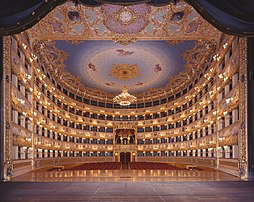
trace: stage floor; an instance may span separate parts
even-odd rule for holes
[[[239,181],[239,178],[226,173],[214,170],[201,170],[197,171],[183,170],[124,170],[74,170],[52,171],[35,171],[22,175],[16,177],[11,180],[17,182],[25,181],[26,182],[124,182],[128,181],[133,182],[147,182],[170,181]]]
[[[196,201],[201,202],[212,201],[216,202],[220,201],[242,201],[246,202],[250,201],[254,201],[254,181],[243,181],[236,177],[225,173],[214,170],[201,170],[197,171],[183,170],[125,170],[111,170],[53,171],[35,171],[13,178],[12,182],[0,183],[0,201],[6,202],[9,201],[48,201],[46,202],[54,201],[88,201],[97,202],[101,201],[120,202],[128,201],[133,202],[137,202],[181,201],[185,202]]]
[[[78,201],[82,202],[86,201],[97,202],[101,201],[120,202],[124,202],[128,201],[133,202],[142,202],[177,201],[188,202],[192,201],[205,202],[209,201],[218,202],[226,201],[229,202],[235,201],[248,202],[254,201],[254,181],[236,181],[218,182],[212,181],[214,182],[38,182],[30,183],[24,182],[0,183],[0,201],[4,202],[11,201],[20,201],[24,202],[41,201],[53,202]]]

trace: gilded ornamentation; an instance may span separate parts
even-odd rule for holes
[[[112,40],[118,43],[125,45],[136,42],[138,40],[166,40],[172,43],[179,43],[180,41],[198,39],[195,50],[189,52],[190,56],[183,56],[187,63],[185,71],[179,75],[169,79],[169,83],[164,89],[151,89],[143,94],[137,95],[138,98],[145,99],[149,96],[160,97],[161,93],[172,93],[171,88],[175,91],[188,83],[188,80],[196,76],[200,72],[195,67],[199,62],[200,56],[203,54],[208,56],[213,49],[213,45],[203,52],[200,45],[213,44],[218,38],[220,32],[200,17],[193,8],[184,2],[179,2],[176,6],[170,5],[162,7],[156,7],[148,6],[149,12],[147,15],[148,24],[143,30],[137,33],[124,33],[120,34],[109,30],[104,24],[105,17],[105,8],[101,7],[92,8],[81,5],[78,7],[68,4],[64,4],[53,10],[42,20],[31,29],[29,31],[32,38],[37,40],[41,40],[41,43],[48,43],[43,39],[57,39],[73,41],[78,40],[78,43],[83,40]],[[113,99],[114,95],[110,94],[98,89],[91,89],[79,83],[78,78],[65,72],[60,78],[60,84],[81,96],[86,96],[94,99],[101,100],[105,97],[108,99]],[[59,79],[59,74],[63,69],[62,65],[63,53],[58,53],[59,66],[59,72],[52,73]],[[74,85],[69,87],[62,79],[63,78]],[[95,70],[94,66],[90,65],[91,70]],[[120,10],[124,10],[126,8],[119,6]],[[192,58],[191,54],[198,56]],[[156,68],[155,71],[159,70],[161,68]],[[199,48],[201,52],[197,53]],[[56,71],[53,67],[52,71]]]
[[[208,63],[213,67],[217,67],[217,62],[209,62],[211,57],[215,50],[214,41],[217,31],[212,32],[213,28],[207,26],[203,20],[199,20],[199,16],[189,20],[191,14],[195,16],[192,9],[187,6],[181,7],[182,11],[171,5],[163,8],[151,8],[151,12],[155,14],[153,19],[148,16],[149,22],[153,26],[149,33],[148,26],[140,33],[128,34],[128,39],[138,40],[144,39],[149,40],[166,39],[172,43],[171,39],[177,39],[176,44],[186,39],[191,39],[195,36],[204,39],[196,41],[195,47],[183,54],[186,65],[185,70],[178,75],[169,79],[168,85],[159,89],[151,89],[144,93],[138,95],[142,102],[170,95],[189,86],[190,82],[204,70],[204,65]],[[117,42],[124,39],[125,33],[121,36],[106,29],[101,32],[101,19],[94,14],[102,15],[99,8],[82,8],[86,12],[81,12],[74,7],[64,12],[67,7],[64,5],[53,11],[50,15],[58,13],[62,14],[62,18],[69,23],[61,23],[61,19],[55,15],[51,20],[48,16],[41,24],[45,23],[45,30],[34,36],[35,28],[29,31],[35,42],[33,47],[42,63],[47,64],[46,68],[61,86],[79,95],[89,98],[95,98],[100,101],[111,102],[114,96],[99,89],[91,89],[81,84],[80,78],[64,71],[64,63],[68,55],[55,47],[55,42],[43,40],[52,30],[51,39],[58,38],[68,39],[72,43],[79,43],[78,39],[112,39],[118,37]],[[230,112],[239,104],[240,120],[213,134],[209,134],[204,137],[181,142],[153,145],[146,145],[138,146],[140,150],[158,149],[162,150],[182,151],[197,149],[213,149],[224,146],[239,145],[239,163],[241,172],[247,177],[248,158],[247,153],[247,95],[246,50],[246,39],[240,39],[240,56],[234,60],[236,68],[240,68],[239,76],[241,80],[228,95],[236,102],[227,104],[228,97],[223,98],[219,104],[204,117],[190,125],[165,131],[137,134],[140,138],[169,137],[181,136],[191,132],[204,129],[209,124],[218,124],[217,119],[207,120],[210,116],[214,118],[212,113],[216,111],[216,117],[227,115],[226,110]],[[35,107],[31,105],[24,105],[18,101],[20,91],[11,90],[9,79],[5,79],[4,99],[5,105],[4,111],[5,121],[3,125],[5,142],[4,149],[5,166],[8,166],[11,160],[12,144],[21,146],[30,147],[31,143],[27,138],[32,133],[20,126],[16,127],[11,121],[11,105],[20,112],[25,112],[29,116],[29,109]],[[152,121],[115,121],[97,120],[93,123],[91,119],[68,113],[68,119],[84,124],[100,126],[111,125],[114,129],[114,134],[116,128],[132,128],[136,131],[137,125],[144,127],[154,125],[168,124],[168,121],[183,121],[185,117],[192,116],[193,112],[186,111],[169,117],[156,119],[156,123]],[[32,148],[45,149],[84,151],[107,149],[112,146],[74,144],[70,143],[67,149],[64,143],[38,135],[32,135],[32,141],[38,143]],[[112,134],[82,131],[59,125],[40,113],[37,117],[33,116],[39,126],[68,135],[79,137],[112,137]],[[137,77],[140,73],[137,65],[122,64],[117,64],[112,77],[126,81]],[[17,65],[11,60],[10,37],[5,37],[4,42],[4,70],[5,78],[11,78],[11,62],[13,62],[12,70],[16,72]],[[171,102],[152,108],[152,113],[164,110],[170,109],[175,104],[183,105],[192,95],[196,95],[194,88],[183,96]],[[101,113],[101,107],[93,106],[89,110],[86,104],[79,103],[78,109],[95,113],[107,114],[130,115],[130,110],[119,109],[119,112],[109,108]],[[218,93],[216,89],[213,97],[205,96],[190,109],[194,111],[201,109],[201,102],[217,100]],[[113,51],[117,56],[123,58],[135,53],[124,48]],[[46,106],[59,116],[63,116],[63,111],[56,105]],[[216,75],[216,87],[220,87],[220,84],[226,85],[225,81],[220,82],[217,68],[211,75]],[[85,67],[92,72],[96,72],[100,67],[91,62]],[[157,74],[165,68],[157,62],[153,70]],[[148,113],[143,109],[134,109],[133,115]],[[57,100],[64,94],[59,91],[55,91]],[[65,97],[65,103],[74,103],[71,98]],[[226,42],[232,41],[233,37],[228,37]],[[142,80],[135,85],[143,85]],[[113,82],[104,85],[114,86]],[[79,23],[84,19],[84,25]],[[36,28],[42,28],[40,23]],[[52,46],[51,52],[47,47]],[[235,67],[229,68],[233,72]],[[11,131],[7,123],[12,123],[10,125]],[[71,26],[71,31],[66,33]],[[125,145],[123,149],[129,149]],[[221,44],[216,47],[222,48]],[[23,78],[22,74],[17,76]],[[34,84],[30,82],[28,86]],[[28,101],[23,98],[27,104]],[[32,67],[36,70],[36,66]]]
[[[131,6],[125,6],[111,5],[107,4],[102,6],[102,10],[104,18],[103,22],[105,26],[106,27],[111,31],[114,33],[123,34],[127,33],[129,34],[133,33],[137,33],[141,31],[147,26],[148,22],[148,17],[147,17],[149,9],[148,5],[144,4],[140,4]]]
[[[141,75],[137,65],[136,64],[132,65],[128,64],[114,64],[111,70],[110,75],[111,76],[117,79],[119,79],[125,81],[136,78],[137,77]]]
[[[84,40],[88,39],[93,40],[110,40],[114,39],[121,42],[126,42],[126,40],[120,40],[119,34],[123,36],[121,39],[127,38],[131,39],[140,40],[160,39],[161,40],[178,40],[203,39],[210,40],[217,39],[219,35],[219,31],[203,19],[191,6],[184,2],[179,2],[177,6],[171,5],[160,7],[154,7],[143,4],[126,7],[134,12],[137,17],[136,20],[141,20],[139,27],[139,31],[129,29],[130,27],[136,21],[131,22],[133,18],[130,14],[130,11],[126,12],[124,7],[120,6],[107,5],[92,8],[81,5],[77,7],[68,3],[58,6],[58,8],[53,10],[29,31],[33,38],[42,39],[57,39],[61,38],[63,40]],[[122,29],[120,34],[118,30],[112,30],[111,24],[112,20],[116,23],[120,24]],[[118,10],[123,11],[117,14],[122,14],[122,21],[126,20],[131,25],[124,25],[119,22],[119,15],[116,15]],[[142,8],[142,12],[134,9],[133,7],[138,7]],[[139,16],[141,12],[143,16]],[[112,19],[110,21],[106,19]],[[129,36],[131,33],[132,37]]]
[[[129,9],[126,7],[124,7],[124,8],[117,12],[116,16],[116,20],[125,25],[129,25],[135,21],[137,17],[135,13],[136,12],[134,12],[130,9]]]
[[[239,154],[239,172],[243,178],[248,178],[248,146],[247,125],[247,118],[248,120],[247,113],[247,83],[247,76],[243,76],[248,74],[247,73],[247,39],[243,38],[239,40],[239,45],[240,51],[239,49],[240,54],[239,55],[240,57],[236,65],[239,65],[239,77],[241,81],[240,83],[239,94],[239,110],[240,108],[239,118],[241,125],[241,129],[239,132],[238,136]]]
[[[11,123],[11,101],[10,103],[11,97],[11,83],[5,79],[3,79],[4,83],[4,91],[2,94],[4,102],[4,107],[3,111],[4,121],[5,122],[1,123],[3,128],[4,134],[4,145],[0,145],[5,147],[4,148],[4,165],[5,163],[4,172],[4,179],[6,180],[10,180],[10,176],[8,174],[8,165],[11,164],[12,160],[12,137],[11,130],[7,128],[8,123],[10,128],[11,126],[13,124],[9,124],[10,123]],[[10,77],[11,75],[11,40],[10,36],[9,36],[2,38],[4,39],[3,43],[4,57],[3,64],[4,70],[4,75]]]
[[[125,36],[127,35],[125,34],[126,35],[118,36],[111,39],[115,42],[126,46],[132,43],[135,43],[137,41],[137,37],[136,39],[134,35],[133,37],[130,35]]]

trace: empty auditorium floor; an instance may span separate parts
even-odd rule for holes
[[[34,182],[122,182],[120,181],[129,182],[147,182],[177,181],[237,181],[241,180],[237,177],[227,174],[223,172],[207,170],[196,171],[184,170],[129,170],[126,169],[122,170],[74,170],[52,171],[36,171],[15,177],[12,181],[17,182],[29,182],[27,181]]]

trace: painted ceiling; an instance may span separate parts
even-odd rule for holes
[[[48,15],[32,28],[28,31],[33,41],[34,47],[39,48],[41,57],[47,58],[48,63],[52,65],[47,67],[53,76],[64,86],[69,86],[80,94],[111,97],[120,92],[123,86],[127,86],[130,92],[144,97],[148,94],[160,93],[174,89],[184,84],[199,71],[197,67],[199,63],[213,48],[221,33],[200,17],[194,9],[183,1],[179,1],[176,5],[172,4],[161,7],[153,7],[146,4],[140,4],[131,6],[109,5],[105,4],[100,7],[86,7],[82,5],[76,5],[71,1],[68,2],[51,11]]]
[[[58,79],[61,83],[65,82],[81,92],[89,92],[93,89],[97,89],[106,93],[115,94],[119,93],[124,86],[127,86],[131,93],[140,94],[154,90],[158,91],[167,88],[175,88],[183,84],[193,77],[198,71],[197,65],[209,51],[209,44],[205,41],[177,41],[173,43],[168,41],[161,40],[139,41],[126,45],[110,41],[92,40],[75,42],[71,41],[59,40],[54,41],[50,40],[39,42],[40,52],[47,61],[47,67],[53,77]]]
[[[112,40],[116,41],[127,40],[151,39],[178,40],[203,39],[208,40],[217,39],[219,31],[207,22],[189,5],[181,0],[175,5],[171,4],[167,6],[159,7],[148,6],[147,4],[140,4],[131,6],[109,5],[105,4],[100,7],[86,7],[82,5],[76,5],[71,1],[59,6],[51,12],[31,29],[32,37],[43,39],[51,39],[82,40],[90,39]]]
[[[128,86],[129,91],[135,93],[140,93],[151,88],[157,88],[165,86],[171,76],[175,76],[179,73],[184,70],[185,62],[182,57],[183,54],[194,47],[194,41],[187,41],[177,44],[171,44],[166,41],[140,41],[126,46],[110,41],[83,41],[79,44],[73,44],[66,41],[56,41],[56,48],[57,48],[65,52],[67,56],[64,62],[65,65],[64,70],[72,74],[72,75],[80,77],[82,83],[89,87],[92,87],[100,89],[113,93],[120,93],[123,86]],[[116,66],[119,66],[118,70]]]

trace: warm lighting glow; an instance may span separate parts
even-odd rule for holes
[[[227,41],[223,46],[223,47],[225,50],[228,44]]]
[[[26,49],[27,49],[27,45],[23,43],[22,44],[23,48]]]
[[[122,90],[122,93],[116,96],[113,100],[115,102],[123,106],[127,106],[131,104],[132,103],[137,101],[137,98],[134,96],[129,94],[128,91],[127,87],[125,85]]]
[[[22,98],[17,98],[18,102],[23,105],[25,104],[25,100],[21,99]]]

